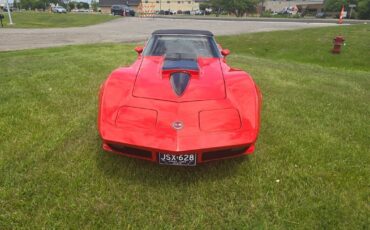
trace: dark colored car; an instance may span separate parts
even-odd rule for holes
[[[135,11],[131,8],[126,5],[113,5],[111,8],[111,14],[113,15],[130,16],[135,16]]]
[[[4,12],[8,12],[8,8],[4,7],[3,10]],[[10,8],[10,12],[13,12],[13,10],[14,9]]]

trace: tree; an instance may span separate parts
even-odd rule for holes
[[[38,9],[44,9],[44,10],[50,6],[50,3],[54,3],[54,4],[58,3],[58,0],[20,0],[19,5],[21,8],[26,9],[33,9],[31,10]]]
[[[28,9],[34,9],[34,1],[32,0],[21,0],[20,3],[21,8]]]
[[[214,12],[215,12],[217,17],[218,17],[221,12],[227,3],[228,0],[210,0],[210,3],[212,7]]]
[[[234,13],[237,17],[241,17],[245,14],[249,12],[255,12],[257,4],[258,4],[258,0],[228,0],[227,2],[226,0],[225,9],[229,12]]]
[[[261,5],[261,9],[260,16],[262,16],[264,11],[264,4],[266,0],[260,0]]]
[[[325,0],[324,3],[324,7],[325,11],[332,12],[340,12],[343,5],[344,5],[346,9],[348,9],[348,5],[351,4],[357,4],[357,0],[348,0],[350,1],[344,0]]]
[[[89,9],[89,4],[85,2],[77,2],[76,5],[77,8],[80,9]]]
[[[13,7],[19,9],[21,7],[20,2],[21,1],[14,1],[13,3]]]
[[[75,9],[75,2],[70,1],[69,3],[68,1],[68,10],[72,10]]]
[[[200,2],[199,8],[200,10],[204,10],[208,8],[211,8],[212,6],[212,4],[208,2],[202,2],[201,4]]]
[[[359,0],[358,3],[356,10],[359,19],[370,19],[370,0]]]
[[[91,3],[91,7],[95,13],[96,12],[98,11],[98,4],[96,0],[92,0]]]
[[[218,14],[223,10],[227,11],[227,12],[235,14],[238,18],[242,16],[246,13],[255,11],[259,0],[211,0],[210,4],[211,3],[213,7],[216,12],[216,14]]]

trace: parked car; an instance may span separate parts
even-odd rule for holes
[[[324,12],[319,12],[316,14],[316,18],[325,18],[326,17],[326,13]]]
[[[126,5],[112,5],[111,10],[111,14],[115,16],[115,15],[126,16],[135,16],[135,11],[133,9]]]
[[[93,12],[93,10],[87,9],[72,9],[71,12],[76,13],[86,13]]]
[[[161,15],[169,15],[180,14],[179,11],[176,11],[172,10],[174,11],[168,10],[159,10],[161,11],[157,11],[156,14]],[[184,11],[181,11],[182,14],[184,14]]]
[[[195,15],[204,15],[204,11],[202,10],[197,10],[192,13]]]
[[[8,8],[4,7],[3,10],[4,12],[8,12]],[[10,8],[10,12],[13,12],[13,8]]]
[[[262,96],[258,87],[251,76],[242,70],[230,67],[227,63],[226,56],[231,52],[217,44],[212,33],[208,31],[194,30],[159,30],[153,32],[152,36],[145,47],[136,47],[137,59],[131,66],[114,70],[100,88],[99,98],[98,127],[104,150],[132,157],[167,165],[193,166],[206,162],[251,154],[254,152],[260,125],[260,115]]]
[[[67,11],[64,7],[60,6],[56,6],[51,8],[52,12],[57,13],[67,13]]]

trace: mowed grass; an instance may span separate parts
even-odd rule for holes
[[[60,14],[48,12],[16,12],[11,14],[14,24],[10,26],[7,12],[4,15],[5,17],[3,21],[5,28],[47,28],[70,27],[79,27],[97,24],[109,21],[115,19],[113,16],[104,14],[80,13],[74,13]]]
[[[118,66],[128,65],[135,59],[134,44],[101,44],[0,53],[0,228],[106,228],[160,229],[164,228],[195,229],[367,229],[369,225],[369,157],[370,71],[343,68],[339,66],[330,68],[316,64],[282,60],[277,58],[257,57],[232,48],[233,54],[227,59],[231,65],[243,68],[251,74],[262,90],[264,98],[262,117],[262,127],[255,154],[248,157],[211,163],[192,168],[166,167],[101,151],[101,143],[96,129],[97,97],[100,84],[112,70]],[[255,35],[245,36],[246,40],[228,38],[223,42],[224,47],[249,47],[248,38]],[[362,26],[342,27],[359,34],[366,27]],[[355,57],[370,60],[369,52]],[[312,45],[320,49],[328,49],[317,42]],[[301,55],[308,55],[316,50],[311,49]],[[292,36],[303,31],[291,31]],[[279,31],[274,38],[280,40]],[[310,29],[314,33],[320,29]]]
[[[248,55],[275,60],[281,60],[317,64],[326,67],[336,67],[357,70],[363,70],[370,71],[370,61],[369,57],[370,51],[370,25],[364,25],[352,26],[344,25],[339,27],[328,27],[313,29],[305,29],[297,31],[283,31],[259,33],[225,37],[221,37],[217,40],[222,44],[228,44],[228,47],[235,53]],[[330,55],[330,52],[333,47],[333,39],[337,36],[343,36],[345,39],[345,44],[342,48],[342,53],[339,55]]]

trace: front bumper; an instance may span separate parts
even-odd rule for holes
[[[119,154],[124,155],[128,157],[141,159],[157,163],[159,162],[158,155],[159,157],[159,153],[167,153],[175,155],[190,154],[196,154],[197,158],[197,164],[208,162],[216,160],[225,159],[243,156],[244,155],[248,155],[253,153],[255,148],[254,144],[248,144],[240,146],[232,146],[213,149],[206,149],[182,152],[171,152],[163,150],[157,149],[150,149],[134,146],[132,146],[120,143],[103,142],[103,149],[106,151],[113,152]]]

